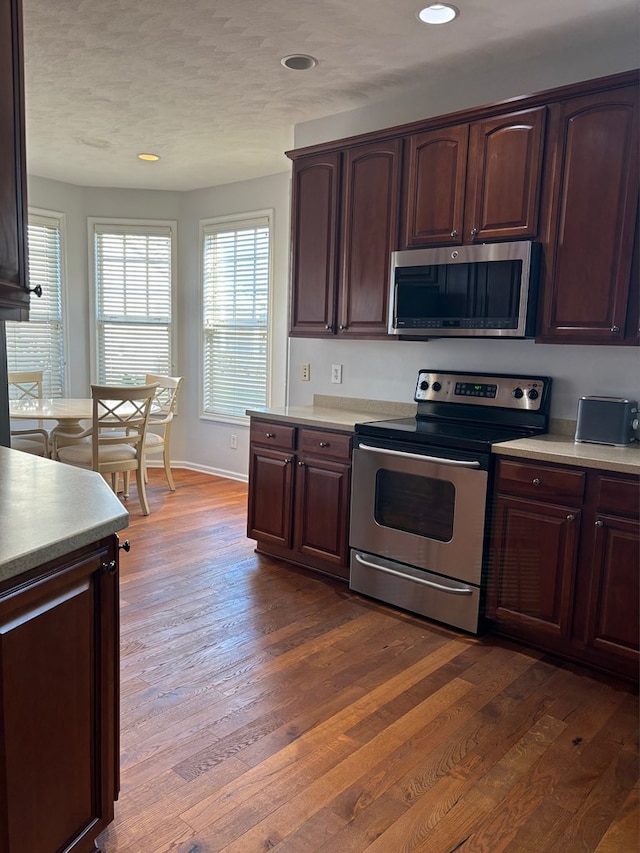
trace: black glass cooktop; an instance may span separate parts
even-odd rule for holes
[[[471,422],[447,421],[425,418],[409,418],[361,423],[355,425],[355,434],[391,441],[401,441],[407,443],[489,451],[491,444],[538,434],[536,430],[521,429],[488,424],[475,424]]]

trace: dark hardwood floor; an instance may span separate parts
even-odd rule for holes
[[[246,538],[246,485],[180,469],[176,473],[177,492],[170,494],[160,470],[150,470],[150,516],[142,517],[132,487],[130,527],[120,535],[131,542],[130,554],[121,553],[121,792],[114,822],[99,839],[105,853],[255,853],[274,850],[280,853],[399,853],[405,851],[484,853],[631,853],[638,850],[638,699],[626,686],[496,639],[468,637],[348,592],[347,586],[254,554],[254,543]]]

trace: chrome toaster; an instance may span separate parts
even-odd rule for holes
[[[635,431],[638,427],[638,401],[619,398],[599,396],[586,396],[579,399],[578,403],[575,441],[620,446],[624,446],[632,443],[636,440]]]

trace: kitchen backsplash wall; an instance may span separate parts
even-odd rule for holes
[[[290,339],[289,405],[311,404],[314,393],[395,401],[412,401],[418,368],[507,373],[519,373],[550,376],[553,380],[551,417],[561,419],[575,420],[579,396],[602,395],[640,399],[640,355],[636,348],[565,346],[536,344],[532,341],[449,339],[431,340],[427,342]],[[331,383],[332,365],[342,365],[342,384]],[[310,365],[310,382],[300,381],[302,363]]]

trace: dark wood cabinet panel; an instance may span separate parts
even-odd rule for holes
[[[401,145],[400,139],[346,150],[344,157],[344,186],[341,249],[342,262],[339,291],[339,333],[351,336],[387,335],[390,257],[392,250],[397,249]]]
[[[640,582],[640,478],[621,474],[500,459],[497,467],[486,612],[498,632],[636,682],[640,671]],[[535,500],[528,493],[528,478],[515,476],[519,470],[530,473],[538,470],[548,489]],[[580,496],[577,503],[561,506],[557,503],[568,494]],[[554,497],[554,484],[559,488]]]
[[[113,804],[118,792],[118,608],[117,541],[114,537],[41,569],[27,581],[16,580],[15,586],[5,584],[0,596],[0,715],[3,748],[0,752],[0,850],[4,853],[50,853],[54,850],[86,852],[99,833],[113,818]]]
[[[470,129],[469,162],[467,181],[467,200],[465,208],[465,240],[480,242],[498,239],[520,239],[536,237],[538,230],[538,219],[541,189],[542,163],[546,107],[532,109],[486,119],[473,123]]]
[[[347,580],[349,568],[348,537],[350,512],[351,462],[352,435],[330,430],[289,426],[268,421],[251,419],[251,432],[247,536],[257,540],[258,551]],[[280,436],[282,442],[288,441],[290,430],[293,437],[294,451],[287,451],[265,446],[271,439],[265,437],[267,433]]]
[[[297,161],[293,164],[292,187],[291,300],[290,330],[292,335],[308,335],[319,336],[332,335],[335,331],[337,300],[337,249],[339,214],[341,154],[334,152]]]
[[[248,537],[289,548],[291,544],[293,497],[293,453],[268,449],[252,445],[250,452],[248,522],[247,533]]]
[[[614,656],[629,660],[637,671],[640,664],[639,641],[640,609],[639,559],[640,551],[640,538],[638,524],[628,519],[600,516],[596,522],[591,574],[591,597],[589,613],[587,644],[607,660]]]
[[[577,509],[501,496],[497,499],[494,523],[492,584],[488,604],[489,615],[503,624],[510,624],[513,635],[551,635],[557,637],[568,636],[581,513]]]
[[[343,568],[348,565],[348,533],[351,465],[315,459],[303,455],[299,460],[296,475],[296,502],[294,544],[300,554],[323,560]]]
[[[550,237],[545,249],[545,272],[543,286],[542,322],[539,339],[554,342],[624,344],[629,302],[632,258],[638,200],[638,87],[631,86],[569,100],[551,107],[552,125],[549,142],[551,171]]]
[[[537,236],[546,107],[531,109],[487,118],[476,122],[429,131],[408,138],[403,187],[403,247],[481,242],[487,240],[518,239]]]
[[[425,132],[406,139],[406,153],[404,173],[402,213],[403,248],[431,245],[454,244],[461,243],[463,239],[465,189],[469,132],[469,128],[466,124]]]
[[[26,186],[26,164],[24,122],[24,95],[22,29],[22,12],[20,0],[7,0],[0,5],[0,124],[2,128],[0,135],[0,320],[28,320],[29,296],[27,274],[26,231],[27,217]]]

